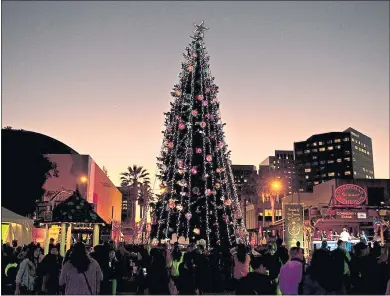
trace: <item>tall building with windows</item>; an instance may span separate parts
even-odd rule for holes
[[[241,193],[244,186],[247,182],[253,181],[253,177],[257,175],[257,171],[256,166],[252,165],[233,165],[231,166],[236,188],[240,199],[241,199]]]
[[[295,179],[294,151],[290,150],[275,150],[275,155],[267,157],[264,161],[260,163],[259,168],[259,178],[261,183],[265,185],[268,182],[272,181],[279,180],[281,184],[281,192],[287,195],[292,193],[296,188]]]
[[[305,141],[294,143],[295,164],[297,176],[297,186],[300,191],[312,191],[314,186],[334,178],[343,179],[374,179],[374,173],[372,143],[371,139],[367,136],[351,128],[349,128],[343,132],[335,132],[313,135]]]

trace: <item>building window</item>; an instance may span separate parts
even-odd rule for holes
[[[307,175],[306,174],[305,179],[309,179],[309,176]]]
[[[311,172],[311,169],[310,168],[306,168],[305,171],[306,172]]]
[[[302,151],[296,151],[296,155],[302,155]],[[274,161],[274,163],[275,163],[275,162]]]
[[[312,158],[314,160],[318,159],[317,158],[317,156],[313,155]]]
[[[324,178],[328,175],[325,174],[322,174],[321,177]]]
[[[355,176],[357,174],[355,170],[354,173]]]
[[[350,157],[346,157],[345,159],[344,157],[344,160],[349,162],[351,160]]]
[[[367,151],[367,155],[370,155],[370,153],[371,152]]]
[[[341,141],[341,139],[336,139],[335,138],[334,143],[340,143]]]
[[[345,142],[349,142],[349,137],[346,137],[342,140]]]
[[[328,164],[333,164],[334,162],[334,160],[328,160]]]
[[[322,148],[319,148],[320,153],[321,152],[325,151],[325,147],[320,147]]]
[[[366,178],[369,179],[369,176],[367,175],[366,174]]]
[[[332,140],[328,140],[327,143],[328,144],[332,144],[333,141]]]
[[[345,151],[345,155],[350,155],[350,151],[346,150],[348,151]]]
[[[328,149],[329,150],[333,150],[333,146],[329,146]]]
[[[334,147],[337,149],[341,149],[341,145],[338,145]]]
[[[313,161],[312,166],[317,166],[318,164],[318,162],[314,162]]]
[[[318,149],[314,148],[316,149],[312,149],[312,152],[318,152]]]
[[[310,149],[308,149],[303,152],[306,154],[310,153]]]
[[[323,160],[319,162],[321,163],[319,164],[325,164],[325,161]]]
[[[342,161],[341,157],[340,159],[339,157],[337,160],[338,163],[341,163]]]
[[[312,145],[313,147],[317,146],[317,143],[315,141]]]
[[[324,142],[320,141],[319,143],[318,141],[318,145],[324,145]]]
[[[356,150],[360,149],[357,147],[359,146],[354,145],[356,146],[354,146]]]
[[[329,175],[327,176],[331,177],[335,175],[335,173],[333,172],[331,172],[327,174]]]
[[[351,142],[355,142],[354,138],[350,139],[353,141]]]
[[[318,181],[314,181],[314,185],[318,185],[320,183]]]
[[[351,171],[345,171],[345,175],[351,175]]]

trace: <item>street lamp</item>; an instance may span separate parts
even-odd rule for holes
[[[82,184],[86,184],[88,182],[88,178],[86,176],[82,176],[80,177],[80,181]]]

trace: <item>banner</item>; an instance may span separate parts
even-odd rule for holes
[[[298,240],[303,248],[303,232],[304,228],[303,209],[303,204],[285,204],[285,238],[284,236],[286,247],[289,249],[296,246]]]

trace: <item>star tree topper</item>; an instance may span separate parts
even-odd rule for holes
[[[204,33],[204,31],[208,30],[210,29],[204,26],[204,21],[202,21],[200,25],[195,24],[195,22],[193,23],[196,29],[194,32],[195,33],[195,37],[203,37]]]

